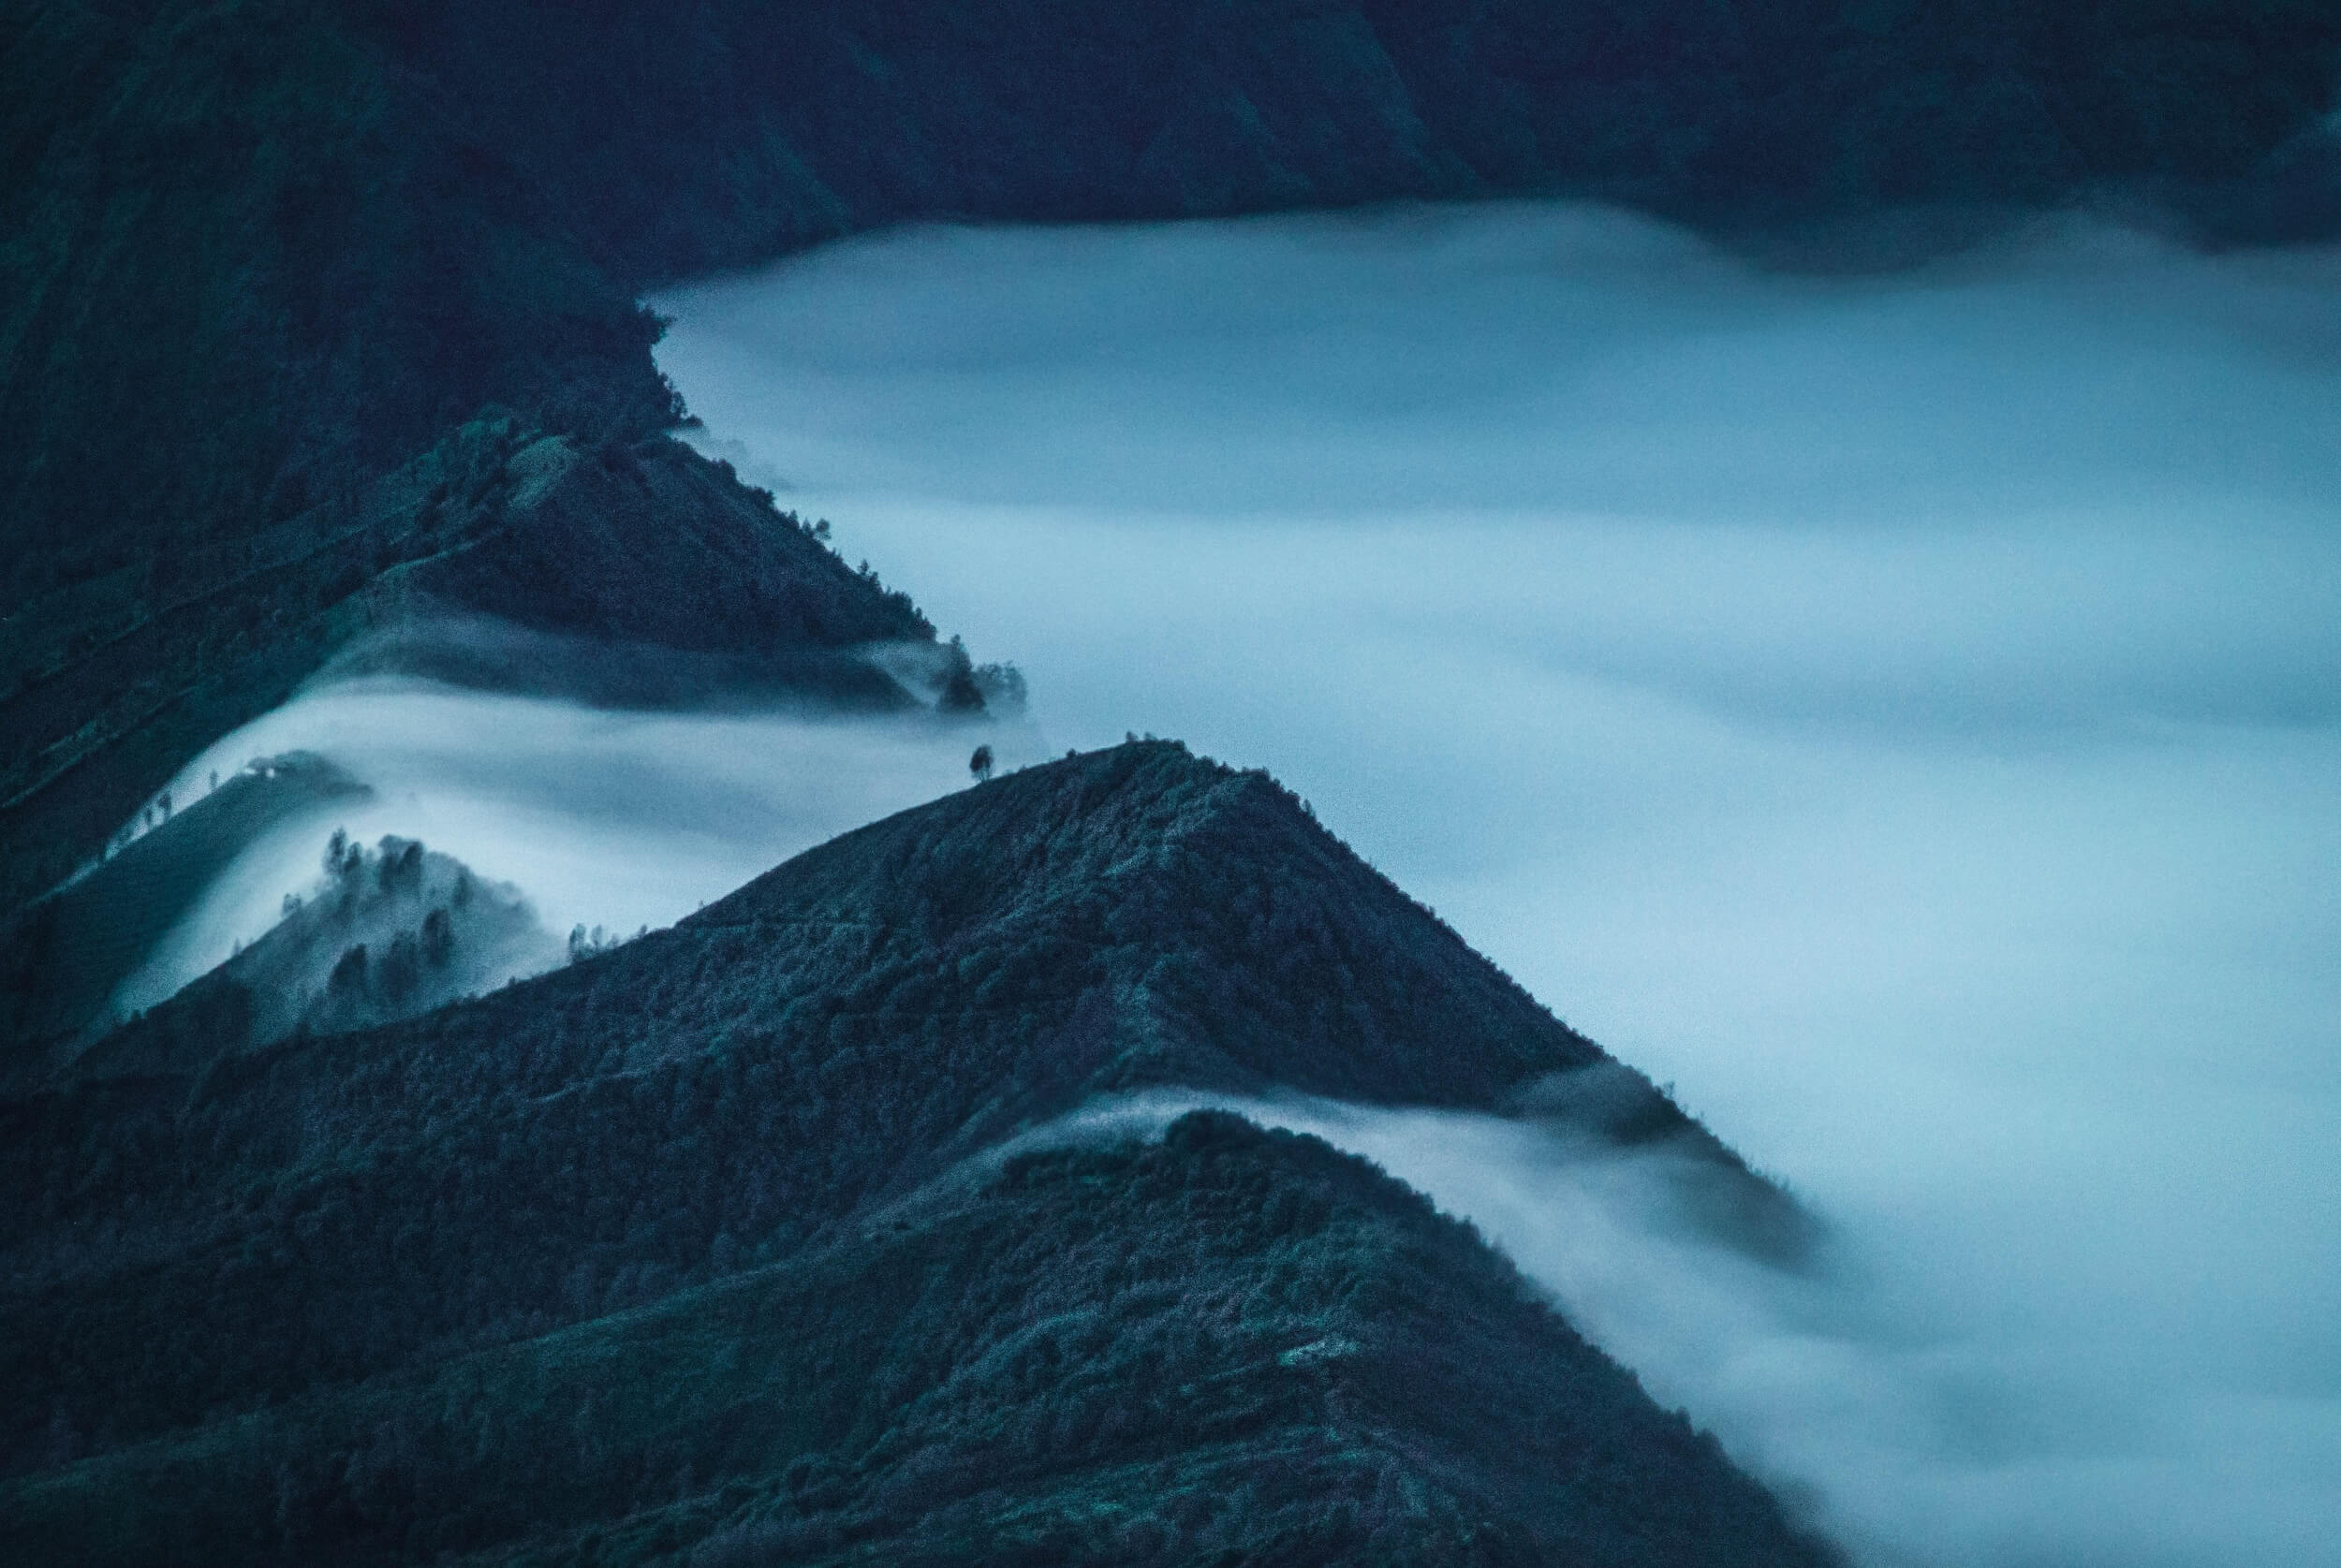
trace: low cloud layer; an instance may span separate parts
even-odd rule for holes
[[[1599,1151],[1530,1123],[1465,1113],[1390,1110],[1305,1099],[1266,1101],[1161,1092],[1101,1102],[1022,1140],[1026,1145],[1156,1133],[1183,1111],[1206,1106],[1316,1136],[1370,1159],[1477,1227],[1564,1305],[1579,1326],[1638,1373],[1656,1400],[1689,1409],[1798,1511],[1874,1564],[1990,1563],[2016,1568],[2334,1561],[2328,1488],[2341,1435],[2341,1403],[2237,1392],[2198,1369],[2157,1365],[2161,1341],[2127,1336],[2054,1297],[2036,1303],[2025,1333],[1998,1333],[1951,1258],[1882,1247],[1862,1229],[1843,1236],[1816,1272],[1783,1272],[1684,1233],[1669,1197],[1668,1153]]]
[[[921,712],[891,719],[812,719],[800,713],[615,711],[391,676],[325,682],[218,743],[185,770],[173,788],[180,800],[198,799],[212,772],[225,777],[253,759],[305,750],[330,759],[372,791],[288,822],[246,853],[124,993],[124,1008],[149,1006],[263,934],[279,917],[285,897],[313,892],[319,854],[336,826],[368,845],[388,833],[420,841],[488,879],[515,885],[556,937],[579,924],[618,934],[668,924],[827,838],[966,784],[972,746],[985,740],[1009,767],[1030,756],[1029,742],[1015,726],[948,725]]]
[[[1495,208],[1097,231],[911,231],[823,250],[767,274],[675,292],[663,361],[724,452],[1033,682],[1036,719],[1058,748],[1150,729],[1285,777],[1330,824],[1546,999],[1837,1219],[1874,1282],[1814,1299],[1630,1236],[1600,1254],[1641,1282],[1610,1309],[1586,1272],[1536,1263],[1544,1231],[1588,1227],[1491,1133],[1454,1136],[1472,1160],[1433,1171],[1401,1149],[1391,1167],[1468,1211],[1494,1182],[1523,1216],[1504,1238],[1625,1357],[1772,1475],[1817,1487],[1840,1528],[1880,1563],[2231,1564],[2341,1561],[2341,1356],[2330,1329],[2341,1307],[2341,256],[2332,250],[2202,258],[2123,231],[2062,222],[1909,274],[1824,277],[1767,274],[1652,224],[1579,207]]]

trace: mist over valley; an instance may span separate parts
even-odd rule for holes
[[[2310,0],[1191,0],[613,4],[31,0],[0,15],[0,1561],[99,1568],[461,1563],[479,1568],[2341,1568],[2341,10]]]
[[[2341,1284],[2333,1157],[2341,848],[2341,543],[2328,460],[2341,427],[2339,258],[2325,249],[2206,258],[2136,231],[2059,219],[1906,272],[1771,272],[1672,230],[1595,208],[1519,206],[1098,231],[910,229],[659,298],[675,319],[659,357],[707,427],[698,439],[905,580],[939,617],[1028,671],[1051,746],[1156,730],[1285,777],[1370,858],[1842,1227],[1848,1278],[1826,1290],[1710,1266],[1558,1194],[1501,1130],[1429,1165],[1398,1133],[1357,1147],[1494,1234],[1625,1359],[1881,1562],[2325,1561],[2341,1496],[2341,1378],[2324,1329]]]

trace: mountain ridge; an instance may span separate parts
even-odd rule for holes
[[[985,1213],[1018,1170],[1080,1167],[1083,1152],[1040,1150],[975,1168],[965,1162],[1103,1093],[1151,1086],[1495,1108],[1512,1092],[1588,1069],[1624,1073],[1331,837],[1273,781],[1196,759],[1170,742],[1140,742],[1021,770],[875,824],[799,857],[692,918],[555,973],[398,1025],[243,1047],[217,973],[102,1042],[42,1092],[0,1099],[0,1186],[13,1196],[0,1224],[0,1376],[28,1392],[0,1440],[0,1521],[101,1506],[115,1484],[148,1489],[137,1453],[165,1455],[206,1518],[249,1489],[212,1466],[256,1463],[246,1441],[284,1455],[270,1411],[436,1374],[432,1369],[670,1300],[737,1274],[841,1247],[963,1166],[994,1177],[947,1181],[929,1201]],[[1627,1129],[1630,1145],[1667,1139],[1689,1165],[1753,1193],[1772,1190],[1643,1083],[1668,1124]],[[1238,1237],[1218,1241],[1247,1295],[1270,1287]],[[1143,1172],[1108,1150],[1101,1194]],[[344,1496],[351,1473],[301,1482]],[[1597,1118],[1572,1130],[1606,1141],[1613,1129]]]
[[[0,1488],[0,1538],[60,1562],[131,1561],[163,1539],[180,1561],[404,1561],[434,1549],[469,1562],[963,1562],[974,1561],[1538,1562],[1826,1565],[1835,1561],[1679,1415],[1661,1413],[1467,1229],[1353,1156],[1210,1112],[1175,1121],[1159,1141],[1025,1154],[973,1186],[955,1185],[830,1247],[404,1380],[377,1381],[243,1416],[224,1454],[168,1439]],[[78,1529],[106,1499],[119,1499],[97,1531]]]

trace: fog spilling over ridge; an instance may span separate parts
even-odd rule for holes
[[[1685,1404],[1867,1562],[2186,1563],[2259,1559],[2310,1562],[2329,1560],[2331,1412],[2309,1404],[2241,1398],[2150,1366],[2148,1346],[2088,1354],[2104,1326],[2083,1319],[2018,1339],[1980,1343],[1962,1326],[1959,1284],[1934,1260],[1894,1252],[1856,1232],[1813,1274],[1773,1269],[1696,1235],[1669,1198],[1669,1164],[1688,1157],[1664,1147],[1626,1151],[1542,1125],[1470,1113],[1385,1109],[1300,1098],[1266,1101],[1161,1092],[1102,1101],[1021,1141],[1020,1147],[1153,1132],[1199,1106],[1234,1111],[1265,1125],[1306,1133],[1369,1158],[1477,1227],[1566,1304],[1581,1328],[1637,1371],[1660,1402]],[[2098,1379],[2131,1356],[2147,1386],[2115,1401]]]
[[[607,711],[524,694],[476,691],[412,678],[378,676],[324,682],[216,744],[184,770],[174,791],[184,801],[253,759],[303,752],[328,758],[370,790],[362,799],[331,800],[286,823],[243,855],[125,991],[124,1008],[148,1007],[270,930],[287,895],[305,895],[317,881],[319,852],[336,826],[363,844],[389,834],[418,840],[485,877],[515,886],[556,937],[579,924],[618,935],[671,923],[816,843],[968,783],[968,753],[980,738],[1009,758],[1029,755],[1015,725],[944,725],[923,711],[894,717],[821,717],[790,711]]]
[[[2065,220],[1892,275],[1769,273],[1653,224],[1581,207],[1496,207],[1111,230],[915,230],[829,248],[763,274],[674,291],[662,363],[707,425],[701,438],[982,647],[1025,669],[1049,744],[1091,746],[1150,729],[1285,778],[1329,824],[1540,995],[1838,1221],[1853,1274],[1822,1284],[1776,1281],[1613,1219],[1500,1123],[1340,1137],[1480,1223],[1622,1356],[1773,1479],[1810,1487],[1835,1530],[1879,1563],[2341,1562],[2341,256],[2328,249],[2205,258],[2128,231]]]

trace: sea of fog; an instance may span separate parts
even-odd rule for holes
[[[2125,230],[2065,219],[1894,275],[1767,272],[1663,227],[1582,206],[1492,206],[1162,227],[899,231],[662,297],[676,321],[659,355],[719,453],[811,515],[984,655],[1023,665],[1047,745],[1089,747],[1147,730],[1280,775],[1339,832],[1571,1021],[1640,1067],[1837,1223],[1841,1261],[1822,1281],[1773,1277],[1634,1221],[1631,1172],[1563,1160],[1518,1125],[1310,1108],[1311,1124],[1473,1217],[1643,1377],[1877,1564],[2200,1566],[2341,1562],[2341,256],[2331,250],[2201,257]]]

